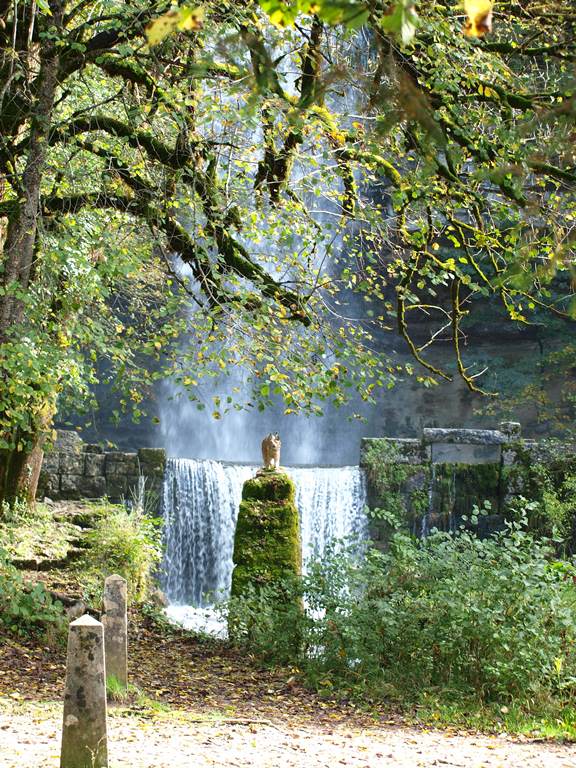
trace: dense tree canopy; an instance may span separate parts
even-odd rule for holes
[[[511,322],[530,323],[546,312],[569,320],[574,311],[572,284],[575,199],[574,117],[575,12],[572,1],[503,0],[495,9],[492,35],[480,40],[463,34],[464,13],[452,2],[352,3],[342,0],[310,4],[211,2],[170,11],[170,3],[130,0],[11,2],[0,2],[0,159],[3,256],[0,286],[0,486],[35,484],[28,453],[50,426],[59,397],[87,392],[101,355],[138,414],[143,389],[169,368],[198,399],[201,379],[243,365],[253,385],[253,404],[282,397],[287,411],[319,409],[322,398],[343,402],[355,388],[365,398],[394,381],[398,367],[382,353],[382,332],[396,325],[408,344],[425,384],[453,375],[435,362],[433,340],[451,338],[455,371],[473,388],[482,386],[472,351],[462,354],[466,330],[478,303],[493,302]],[[412,318],[422,312],[428,317],[431,338],[422,345],[411,334]],[[231,391],[228,403],[213,402],[216,417],[236,399]],[[179,341],[185,332],[191,341],[183,351]],[[145,355],[160,362],[142,365]]]

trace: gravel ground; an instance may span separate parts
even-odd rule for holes
[[[205,768],[209,766],[243,768],[334,768],[341,765],[357,768],[416,768],[432,766],[467,768],[576,768],[576,746],[510,741],[502,738],[413,729],[402,727],[351,729],[340,723],[333,727],[291,727],[285,723],[266,721],[239,724],[220,721],[206,722],[189,712],[172,712],[148,718],[112,710],[109,719],[109,740],[110,768]],[[59,764],[59,748],[61,717],[58,705],[14,704],[0,699],[0,768],[56,768]]]

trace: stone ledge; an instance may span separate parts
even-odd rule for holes
[[[424,428],[422,431],[422,441],[426,444],[435,444],[439,443],[456,444],[481,445],[499,445],[506,444],[510,439],[508,435],[498,430],[468,429],[456,429]]]

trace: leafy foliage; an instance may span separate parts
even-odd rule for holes
[[[267,660],[284,664],[291,663],[298,659],[302,640],[302,626],[303,620],[302,603],[302,588],[297,579],[285,579],[284,583],[266,584],[259,588],[249,585],[242,597],[234,597],[218,606],[220,613],[226,617],[230,636],[236,644],[255,650]]]
[[[32,634],[51,629],[62,630],[64,623],[62,605],[53,599],[41,582],[31,586],[25,584],[20,573],[10,564],[7,554],[4,549],[0,548],[0,625],[6,630],[22,635]]]
[[[311,682],[321,687],[340,687],[372,699],[388,697],[415,701],[431,691],[443,697],[474,697],[480,701],[513,701],[523,703],[555,696],[559,702],[572,696],[576,677],[576,610],[575,571],[571,564],[551,560],[552,548],[525,531],[521,523],[511,523],[506,531],[484,541],[463,529],[454,534],[436,533],[421,541],[397,533],[386,555],[373,550],[363,564],[342,554],[333,554],[314,565],[304,583],[304,596],[307,612],[298,629],[303,639],[299,656],[293,658]],[[287,622],[283,611],[275,612],[272,596],[264,611],[268,632],[251,636],[256,649],[273,658],[277,648],[284,650],[295,632],[293,615]],[[278,638],[282,633],[287,641],[281,646]],[[255,607],[248,602],[248,618]]]
[[[90,546],[81,567],[87,571],[82,579],[91,595],[100,594],[106,577],[113,574],[117,574],[127,579],[129,600],[140,603],[145,600],[152,576],[161,559],[161,533],[159,527],[159,520],[146,516],[140,509],[136,508],[129,512],[125,507],[117,505],[107,505],[105,512],[98,520],[93,530],[88,532],[86,539]]]
[[[524,472],[524,493],[530,500],[521,495],[511,501],[506,512],[507,516],[517,520],[526,518],[528,529],[537,535],[546,537],[554,541],[559,552],[573,554],[575,545],[574,536],[574,525],[576,505],[576,476],[572,473],[574,463],[570,462],[568,468],[540,464],[536,463],[526,468]]]
[[[416,361],[419,380],[428,385],[459,374],[471,389],[483,390],[484,369],[464,346],[478,309],[499,307],[506,321],[527,326],[545,315],[573,318],[574,153],[573,2],[554,3],[554,28],[550,30],[548,4],[528,0],[528,11],[507,0],[500,4],[495,38],[480,40],[462,35],[462,14],[451,3],[418,4],[418,32],[413,0],[371,7],[345,0],[256,4],[205,3],[202,19],[192,4],[171,11],[167,3],[109,0],[93,9],[79,0],[55,0],[48,5],[7,7],[1,30],[0,85],[2,265],[0,285],[0,450],[24,452],[48,429],[57,407],[71,394],[86,401],[103,359],[111,381],[124,389],[122,407],[141,417],[143,399],[159,376],[175,375],[185,395],[219,419],[230,407],[261,408],[282,401],[288,414],[301,410],[321,414],[324,402],[345,403],[354,395],[367,400],[415,368],[392,361],[384,351],[383,335],[396,326]],[[145,27],[166,13],[180,31],[149,46]],[[214,379],[242,370],[244,389],[228,383],[226,395],[214,394]],[[453,361],[444,367],[434,359],[434,340],[450,340]],[[431,338],[421,342],[413,328],[424,316]],[[353,19],[366,22],[358,33],[338,26]]]

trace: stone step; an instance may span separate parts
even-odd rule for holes
[[[31,559],[12,559],[11,562],[13,566],[20,570],[28,570],[44,572],[66,568],[73,562],[85,555],[85,549],[80,547],[72,547],[67,553],[65,557],[56,559],[39,559],[35,558]]]

